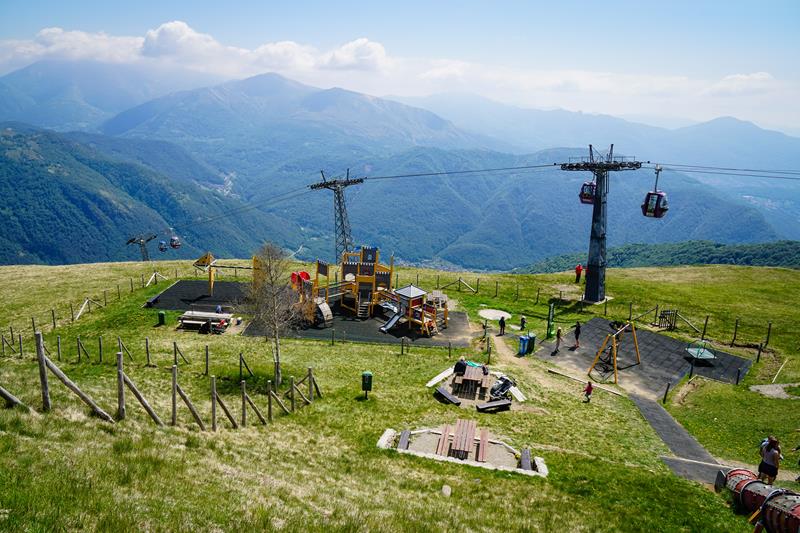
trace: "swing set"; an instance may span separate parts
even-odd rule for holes
[[[606,335],[605,339],[597,352],[592,364],[586,373],[591,377],[591,372],[597,367],[599,372],[604,379],[613,369],[614,379],[614,383],[618,384],[618,348],[621,344],[624,338],[624,333],[630,329],[632,335],[635,351],[637,364],[641,363],[638,343],[635,326],[632,322],[625,322],[623,326],[621,322],[612,322],[610,325],[614,331]]]

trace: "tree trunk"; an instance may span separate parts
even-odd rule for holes
[[[279,334],[276,329],[273,334],[274,336],[274,352],[273,356],[275,365],[275,379],[276,385],[282,385],[282,377],[280,357],[280,345]]]

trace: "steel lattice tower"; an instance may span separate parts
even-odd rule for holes
[[[608,153],[597,158],[594,157],[595,152],[589,144],[589,157],[576,160],[561,164],[561,170],[570,171],[592,171],[596,183],[593,202],[593,211],[590,236],[589,254],[587,263],[586,286],[583,300],[590,302],[602,302],[605,298],[606,242],[607,216],[607,198],[609,187],[609,171],[638,170],[642,164],[631,157],[613,157],[613,143]]]
[[[349,186],[359,184],[364,182],[364,178],[350,178],[348,169],[346,178],[343,179],[327,180],[321,170],[322,181],[309,186],[311,190],[322,189],[328,189],[334,192],[334,216],[335,238],[335,252],[334,261],[338,261],[344,252],[349,251],[352,247],[352,242],[351,229],[346,207],[345,194],[345,188]]]
[[[134,236],[127,241],[126,245],[134,244],[138,244],[140,248],[140,252],[142,257],[142,262],[149,262],[150,259],[146,244],[150,241],[156,238],[156,234],[144,234],[140,235]]]

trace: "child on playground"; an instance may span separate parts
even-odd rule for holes
[[[588,381],[586,386],[583,390],[583,391],[585,398],[584,403],[590,403],[591,397],[593,390],[593,385],[591,381]]]
[[[778,474],[778,470],[780,465],[781,451],[779,442],[777,438],[773,436],[768,436],[766,443],[762,443],[760,450],[760,454],[762,459],[758,467],[759,477],[758,479],[765,482],[769,485],[773,483]]]
[[[580,344],[579,340],[581,333],[581,325],[580,321],[576,321],[574,332],[575,342],[574,349],[580,348]]]
[[[563,335],[562,328],[558,326],[556,334],[556,343],[555,350],[556,354],[559,351],[562,340]]]

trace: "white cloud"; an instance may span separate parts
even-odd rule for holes
[[[325,54],[320,58],[319,65],[324,68],[343,70],[380,70],[387,66],[388,60],[386,52],[382,44],[371,41],[365,38],[360,38],[343,45],[337,49]]]
[[[637,70],[609,71],[571,69],[549,70],[479,63],[447,58],[405,58],[390,55],[381,43],[362,37],[327,50],[292,41],[267,42],[252,49],[221,44],[214,36],[197,31],[183,21],[170,21],[146,32],[144,36],[117,36],[45,27],[30,40],[0,40],[0,75],[41,59],[54,58],[93,59],[103,61],[186,68],[227,78],[242,78],[271,70],[302,82],[323,87],[338,86],[371,94],[420,95],[443,92],[467,91],[494,99],[528,107],[570,109],[621,115],[662,113],[702,120],[721,115],[732,115],[773,124],[781,123],[790,126],[800,124],[800,112],[794,102],[800,91],[797,81],[778,80],[768,72],[737,73],[718,79],[704,79],[675,75],[653,74]]]
[[[775,78],[770,74],[766,72],[756,72],[748,74],[734,74],[726,76],[721,80],[708,87],[704,92],[709,95],[714,96],[733,96],[749,94],[755,94],[767,92],[775,88],[776,84]]]

